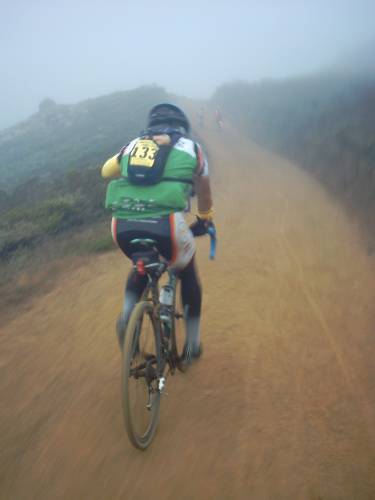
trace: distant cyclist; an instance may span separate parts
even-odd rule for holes
[[[200,128],[204,128],[204,118],[205,116],[203,107],[202,107],[198,110],[197,115],[198,125]]]
[[[215,121],[217,129],[220,130],[223,128],[223,120],[221,111],[219,107],[217,107],[215,111]]]
[[[185,113],[175,105],[164,103],[153,107],[149,113],[147,129],[106,162],[102,168],[102,177],[120,177],[109,183],[106,198],[106,207],[113,210],[112,227],[112,237],[126,256],[131,257],[130,241],[136,238],[149,238],[155,240],[160,253],[179,273],[186,328],[186,338],[183,355],[187,364],[201,355],[200,330],[201,302],[202,298],[201,287],[196,267],[195,258],[196,247],[193,233],[197,235],[205,234],[213,219],[212,202],[207,160],[200,145],[189,139],[190,125]],[[123,310],[117,322],[117,333],[120,345],[122,346],[127,323],[134,306],[140,299],[147,282],[147,276],[142,276],[131,270],[127,280]],[[196,222],[189,229],[183,215],[193,189],[197,193],[198,211]]]

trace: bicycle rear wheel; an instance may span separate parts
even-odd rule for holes
[[[153,305],[149,302],[140,302],[135,307],[131,315],[126,331],[123,352],[122,375],[122,403],[125,428],[130,441],[135,447],[143,450],[147,448],[154,437],[158,422],[160,405],[160,396],[158,376],[160,363],[160,342],[156,324],[153,315]]]

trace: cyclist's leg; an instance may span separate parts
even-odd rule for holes
[[[187,358],[197,358],[200,354],[200,321],[201,315],[202,293],[201,285],[197,271],[195,260],[194,256],[187,266],[179,272],[179,276],[181,283],[181,289],[182,301],[184,309],[184,313],[186,328],[186,339],[184,351]]]
[[[125,220],[117,219],[112,222],[112,232],[114,240],[125,255],[130,259],[133,249],[130,243],[133,239],[142,238],[149,238],[156,241],[156,245],[159,251],[167,260],[171,260],[172,256],[171,233],[170,219],[168,215],[164,217],[148,218],[140,220]],[[123,343],[126,327],[135,304],[139,301],[146,286],[148,281],[147,276],[142,276],[133,270],[128,275],[125,289],[125,293],[122,311],[117,322],[117,333],[119,341],[121,347]]]
[[[184,350],[188,361],[199,356],[200,352],[200,321],[202,294],[200,281],[198,275],[194,258],[196,249],[195,240],[181,213],[176,213],[171,216],[173,219],[171,226],[173,230],[171,234],[174,249],[173,254],[174,258],[172,264],[178,272],[181,283],[181,291],[186,329],[186,338]]]
[[[131,270],[128,276],[125,288],[124,298],[122,311],[117,321],[116,329],[119,343],[121,348],[124,341],[124,336],[125,332],[129,319],[134,307],[140,300],[143,292],[147,284],[147,276],[139,275],[135,270]]]
[[[147,284],[147,276],[141,276],[132,269],[128,275],[125,288],[124,298],[122,311],[118,318],[116,326],[116,330],[120,347],[122,348],[124,340],[124,336],[131,313],[135,305],[140,299]],[[119,219],[112,219],[112,235],[114,240],[125,255],[130,258],[131,257],[130,240],[140,235],[133,235],[134,227],[128,224],[128,221]]]
[[[161,254],[179,273],[181,281],[181,290],[186,326],[186,352],[199,356],[200,336],[201,288],[196,269],[194,258],[196,247],[194,238],[186,223],[182,213],[174,213],[169,216],[157,218],[140,220],[117,220],[112,226],[112,232],[116,242],[125,255],[131,257],[130,240],[137,238],[149,238],[154,239]],[[135,304],[139,301],[147,283],[147,277],[139,275],[135,272],[131,272],[127,280],[123,310],[118,321],[117,328],[120,345],[122,345],[124,332],[131,313]]]

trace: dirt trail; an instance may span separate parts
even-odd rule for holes
[[[147,499],[252,499],[369,500],[375,498],[375,337],[375,262],[368,257],[353,226],[336,203],[309,176],[287,162],[264,151],[230,131],[222,134],[207,129],[203,135],[210,152],[220,246],[216,263],[208,261],[208,241],[199,241],[199,264],[205,292],[203,328],[204,358],[192,371],[169,380],[169,396],[163,400],[161,423],[155,442],[146,453],[135,451],[127,442],[123,428],[119,397],[120,358],[114,334],[114,320],[121,306],[123,282],[129,263],[117,252],[89,260],[86,265],[67,273],[50,293],[35,300],[30,309],[4,327],[0,337],[0,499]]]

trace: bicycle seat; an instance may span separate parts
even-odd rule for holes
[[[155,246],[157,241],[150,239],[146,238],[144,239],[138,238],[130,241],[130,245],[132,246],[131,257],[134,264],[138,264],[136,263],[141,259],[146,267],[151,264],[160,263],[160,258],[159,252]]]
[[[135,238],[137,239],[132,239],[129,244],[135,247],[138,247],[146,249],[152,248],[156,245],[156,241],[152,239],[146,238]]]

